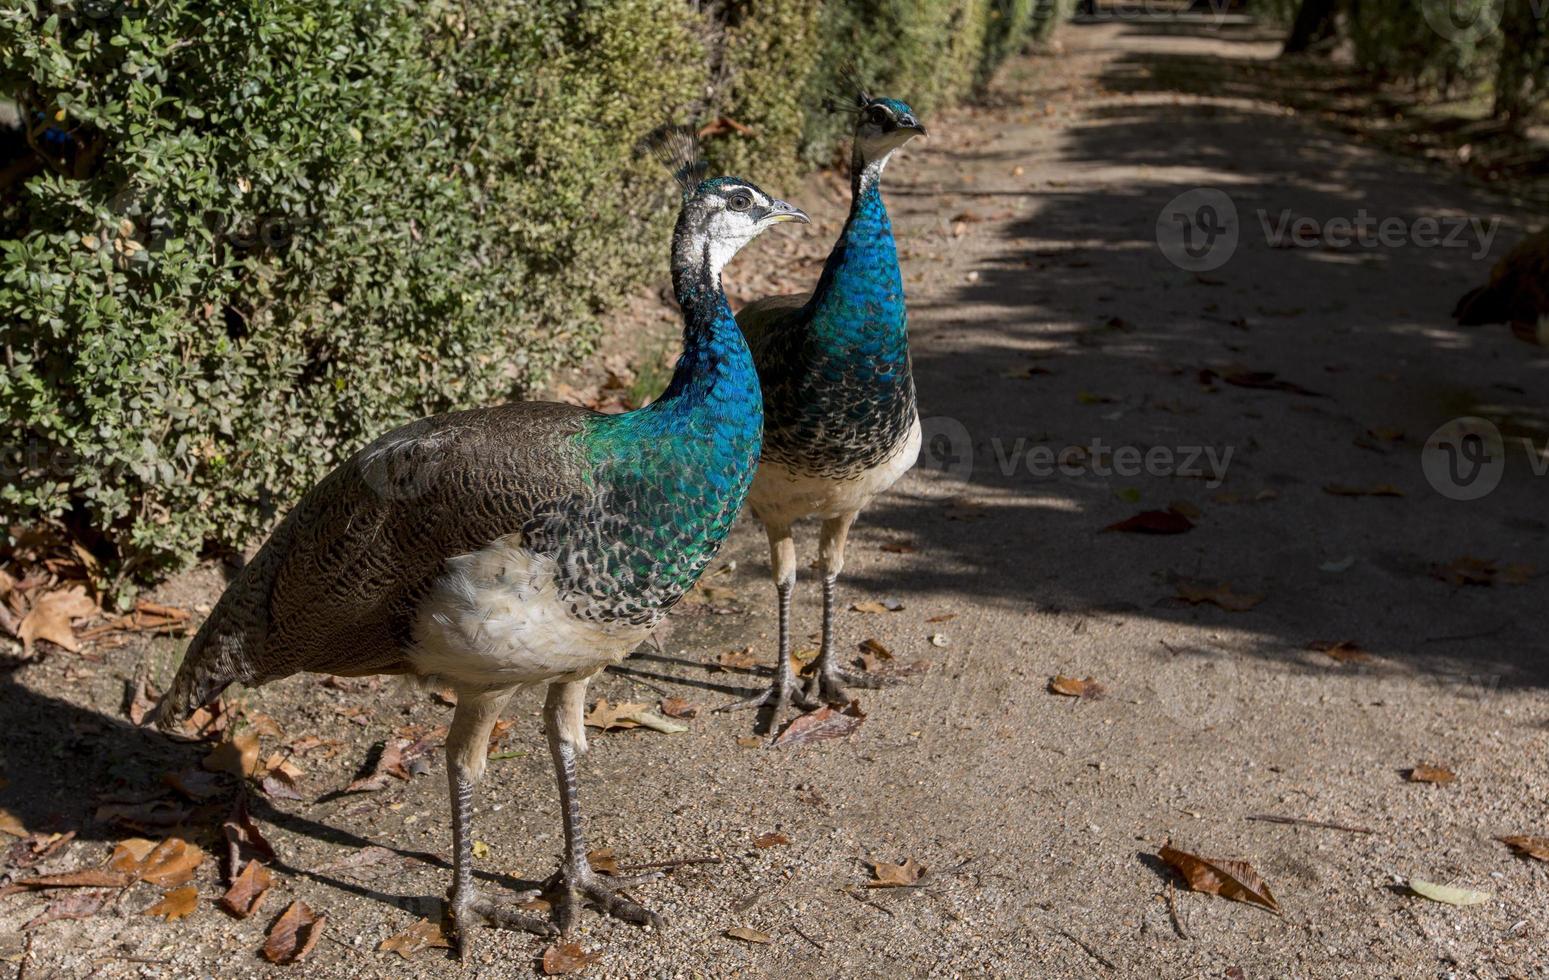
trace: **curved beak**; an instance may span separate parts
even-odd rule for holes
[[[810,223],[808,215],[800,209],[781,200],[776,200],[771,203],[764,219],[764,223],[771,224],[789,221],[794,221],[802,223]]]
[[[927,132],[924,126],[917,121],[914,117],[910,116],[900,121],[900,128],[911,132],[920,136],[928,136]]]

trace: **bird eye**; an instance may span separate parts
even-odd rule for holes
[[[868,113],[868,121],[876,125],[885,125],[889,118],[887,112],[881,108],[877,107],[872,107]]]
[[[753,202],[750,196],[744,193],[739,193],[730,198],[728,202],[729,209],[736,211],[745,211],[751,207]]]

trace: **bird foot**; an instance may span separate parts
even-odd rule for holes
[[[754,696],[717,707],[716,713],[771,707],[773,720],[778,721],[792,703],[802,711],[812,710],[820,705],[798,686],[794,677],[788,674],[784,677],[778,677],[770,686]]]
[[[828,704],[847,704],[851,698],[846,688],[877,689],[901,684],[903,680],[896,676],[856,671],[838,667],[830,667],[816,672],[808,679],[805,694],[809,701]]]
[[[556,917],[561,935],[568,936],[578,918],[582,902],[588,902],[601,913],[635,924],[660,929],[666,924],[664,918],[622,894],[623,889],[658,880],[665,876],[662,872],[633,876],[602,876],[585,864],[578,869],[562,867],[546,884],[545,893],[557,893]]]
[[[465,963],[469,961],[473,944],[472,927],[477,924],[530,932],[544,936],[554,936],[560,931],[545,917],[511,907],[538,897],[541,893],[537,891],[522,892],[508,898],[506,902],[496,902],[483,897],[475,889],[465,889],[453,895],[448,907],[451,929],[450,937],[461,961]]]

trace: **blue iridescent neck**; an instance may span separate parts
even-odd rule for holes
[[[690,234],[681,224],[675,237],[672,273],[674,292],[684,314],[683,350],[669,384],[657,400],[639,412],[629,413],[641,433],[686,432],[711,438],[725,452],[743,452],[749,439],[756,441],[762,432],[762,399],[753,359],[721,287],[720,260],[704,237]]]
[[[879,343],[888,350],[905,351],[907,346],[905,298],[891,226],[879,183],[891,152],[867,162],[856,147],[852,165],[852,202],[848,219],[829,257],[811,301],[813,331],[844,347],[862,345],[874,351]]]

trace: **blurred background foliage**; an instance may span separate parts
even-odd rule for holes
[[[607,310],[640,281],[664,274],[670,203],[661,174],[631,151],[637,137],[668,118],[708,125],[707,146],[716,164],[780,192],[804,170],[839,159],[846,123],[821,107],[825,96],[847,94],[842,66],[927,113],[965,96],[1007,56],[1054,26],[1065,0],[732,0],[714,5],[675,0],[408,2],[401,0],[13,0],[0,11],[0,323],[5,361],[0,406],[7,420],[0,516],[8,525],[56,522],[95,554],[107,582],[126,588],[188,564],[207,548],[239,549],[316,478],[383,429],[426,414],[521,396],[591,348]]]

